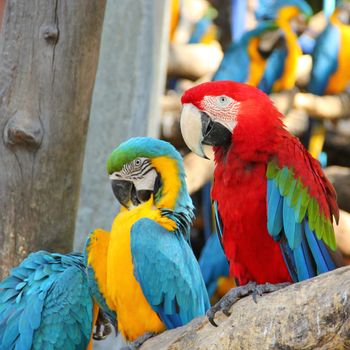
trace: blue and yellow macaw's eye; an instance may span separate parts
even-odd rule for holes
[[[130,208],[143,203],[149,200],[152,194],[155,195],[159,189],[159,181],[157,181],[159,175],[155,168],[154,168],[150,159],[145,157],[139,157],[123,165],[120,171],[113,172],[110,176],[113,191],[118,201],[125,207]]]

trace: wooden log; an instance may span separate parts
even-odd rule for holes
[[[169,51],[168,70],[168,75],[180,78],[185,78],[195,80],[200,78],[205,75],[214,73],[218,68],[223,56],[220,46],[217,42],[212,44],[172,44]]]
[[[106,0],[76,1],[40,0],[6,0],[0,37],[0,128],[1,132],[0,155],[0,279],[6,274],[11,266],[16,265],[32,251],[42,249],[63,252],[71,251],[79,193],[83,156],[91,99],[98,59],[100,37]]]
[[[189,325],[166,332],[149,340],[142,346],[140,350],[166,350],[199,349],[203,350],[216,349],[224,350],[275,349],[333,349],[348,349],[350,345],[350,267],[345,267],[309,280],[289,286],[277,292],[259,297],[256,304],[251,297],[245,298],[234,305],[231,309],[231,316],[227,317],[220,313],[216,316],[219,327],[213,327],[205,317],[195,319]]]
[[[334,120],[341,118],[350,117],[350,93],[343,93],[336,95],[317,96],[310,93],[297,93],[294,99],[294,107],[296,108],[305,110],[308,114],[321,119]]]

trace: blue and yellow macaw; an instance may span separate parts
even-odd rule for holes
[[[131,139],[123,143],[111,153],[107,163],[107,169],[115,196],[122,205],[121,211],[115,219],[110,232],[99,229],[92,233],[86,248],[89,268],[93,270],[96,285],[102,296],[106,305],[117,314],[119,330],[127,341],[135,341],[139,345],[152,334],[183,325],[200,315],[204,315],[209,306],[209,300],[198,264],[188,242],[191,222],[193,218],[193,205],[186,188],[184,170],[181,156],[170,143],[145,137]]]
[[[314,51],[312,56],[313,60],[313,64],[310,81],[307,90],[312,93],[320,96],[328,94],[336,94],[344,92],[350,81],[350,3],[344,3],[336,8],[330,19],[326,28],[317,39]],[[322,122],[312,121],[312,127],[309,146],[309,152],[317,159],[322,150],[325,138],[325,129]]]
[[[70,254],[66,255],[54,254],[42,251],[31,254],[17,267],[12,270],[10,275],[0,283],[0,350],[71,349],[79,350],[92,348],[91,336],[94,322],[96,321],[98,308],[94,303],[89,291],[84,259],[82,254]]]
[[[229,264],[224,252],[217,234],[214,233],[210,235],[203,248],[199,259],[199,263],[207,290],[212,304],[215,303],[231,289],[234,287],[234,283],[233,279],[229,277]]]
[[[304,16],[305,20],[311,17],[312,11],[308,4],[302,0],[280,0],[274,2],[258,15],[264,20],[258,24],[256,28],[244,34],[238,42],[232,44],[225,54],[222,62],[218,70],[214,76],[213,80],[231,80],[239,82],[244,82],[257,87],[267,93],[275,92],[292,89],[295,84],[298,58],[303,54],[298,43],[298,24]]]

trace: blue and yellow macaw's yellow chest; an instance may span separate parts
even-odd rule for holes
[[[111,154],[107,166],[115,195],[124,206],[113,222],[111,232],[97,230],[90,236],[87,246],[88,263],[93,272],[97,286],[107,307],[117,314],[119,329],[126,340],[133,341],[147,332],[156,333],[186,324],[195,317],[203,315],[209,306],[209,300],[199,267],[188,242],[190,225],[193,217],[193,206],[186,189],[182,159],[176,150],[166,142],[149,138],[134,138],[122,144]]]

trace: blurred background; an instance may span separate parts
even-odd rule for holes
[[[10,6],[11,1],[0,0],[0,124],[4,140],[0,148],[0,271],[4,276],[10,267],[22,260],[29,252],[41,249],[64,252],[83,249],[87,234],[98,227],[108,230],[119,209],[111,190],[105,167],[107,155],[121,142],[133,136],[145,135],[162,138],[174,144],[184,157],[188,187],[196,207],[196,218],[192,232],[192,246],[199,260],[213,302],[235,284],[227,277],[228,266],[215,233],[210,197],[213,161],[203,160],[188,151],[181,136],[179,125],[182,93],[191,86],[210,80],[235,80],[256,86],[269,94],[279,109],[285,116],[284,121],[288,129],[297,136],[321,164],[337,191],[341,216],[336,231],[338,245],[350,263],[350,7],[349,1],[321,0],[115,0],[67,3],[61,2],[52,12],[45,3],[39,4],[36,16],[21,22],[11,20],[17,16],[24,16],[29,10],[25,1],[19,1],[19,6]],[[106,340],[96,344],[95,349],[110,349],[117,339],[111,336]],[[43,37],[44,43],[36,39]]]

